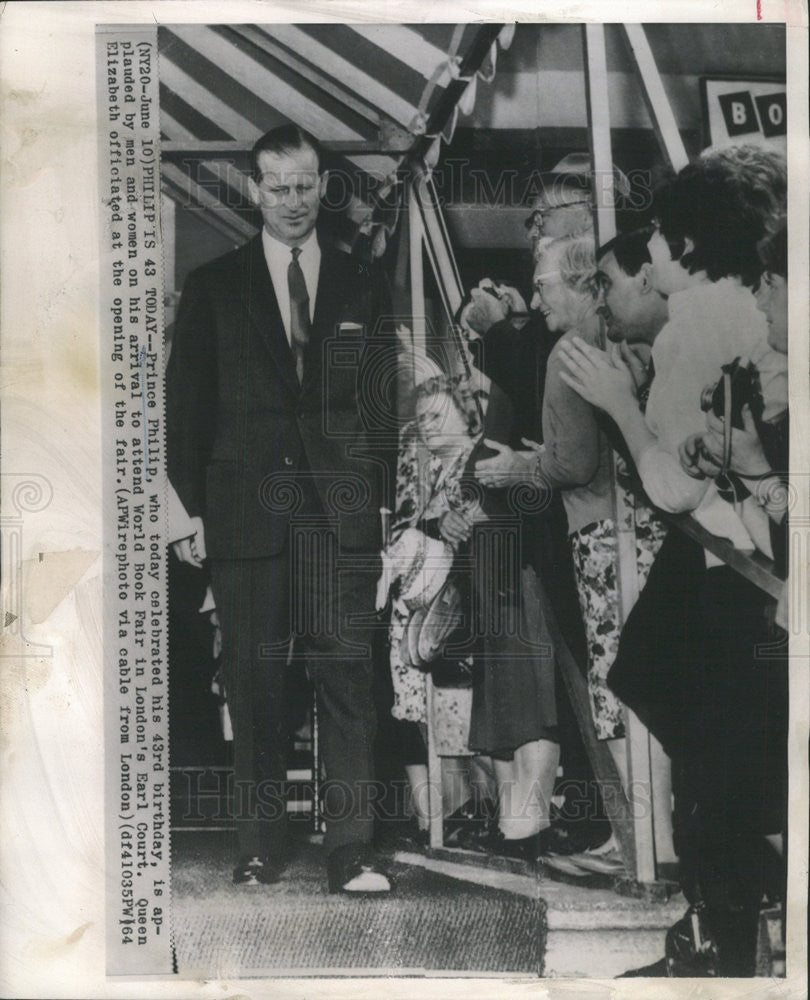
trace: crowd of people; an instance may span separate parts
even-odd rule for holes
[[[250,244],[192,273],[180,303],[167,378],[169,474],[189,527],[175,533],[177,558],[208,571],[221,629],[221,675],[232,721],[237,808],[233,879],[240,886],[282,879],[290,852],[284,809],[287,668],[300,657],[319,698],[329,891],[387,894],[395,882],[374,851],[374,740],[386,721],[374,706],[372,656],[376,625],[385,620],[401,764],[410,785],[414,841],[426,844],[430,813],[426,747],[428,727],[445,769],[445,843],[471,850],[590,872],[620,873],[624,864],[599,800],[580,823],[556,803],[559,772],[593,783],[561,682],[560,657],[573,658],[587,685],[593,734],[607,745],[627,795],[626,708],[632,709],[661,743],[672,764],[674,843],[689,911],[667,936],[665,960],[640,974],[752,976],[760,901],[784,898],[787,690],[783,621],[767,594],[669,523],[668,515],[690,512],[707,531],[744,550],[759,549],[786,573],[787,467],[786,166],[777,154],[750,145],[708,152],[662,184],[640,224],[597,246],[589,175],[553,172],[526,220],[534,270],[530,296],[489,277],[472,289],[442,350],[422,355],[402,327],[395,358],[382,320],[392,315],[381,269],[319,246],[315,225],[326,182],[318,140],[290,125],[258,140],[249,190],[265,226]],[[618,563],[619,531],[630,526],[635,538],[639,598],[627,617]],[[394,424],[373,393],[389,363],[406,372],[408,385]],[[337,328],[343,353],[356,336],[360,367],[330,365],[326,344]],[[392,440],[400,442],[394,463],[374,443]]]
[[[549,863],[567,853],[562,871],[617,871],[622,867],[614,837],[587,850],[555,816],[551,802],[560,750],[554,691],[556,654],[547,625],[558,610],[564,640],[577,649],[577,624],[585,630],[587,683],[595,735],[607,742],[626,790],[625,706],[633,710],[661,743],[672,763],[675,847],[689,911],[667,936],[667,958],[637,974],[752,975],[761,900],[783,899],[787,694],[785,653],[769,596],[667,522],[666,515],[691,512],[702,527],[744,551],[760,550],[785,574],[787,492],[787,276],[784,162],[772,152],[745,146],[707,154],[656,189],[647,223],[596,246],[587,186],[580,177],[553,176],[527,222],[535,262],[530,312],[518,290],[484,278],[458,316],[474,365],[451,381],[430,374],[414,388],[415,418],[401,436],[408,449],[420,440],[440,474],[433,478],[412,458],[398,481],[427,490],[428,504],[421,507],[400,493],[394,521],[394,542],[407,527],[409,548],[395,553],[402,573],[427,554],[420,540],[445,543],[426,563],[432,567],[430,586],[407,607],[396,602],[391,652],[394,672],[416,672],[421,709],[409,717],[425,722],[424,672],[431,668],[398,639],[410,630],[431,630],[420,609],[443,599],[439,587],[457,586],[469,611],[465,646],[453,615],[432,622],[457,658],[468,653],[473,681],[465,746],[459,749],[491,763],[493,782],[451,817],[447,834],[466,848]],[[616,529],[630,520],[635,534],[639,599],[623,624]],[[579,623],[561,606],[565,567],[560,532],[566,535],[580,613]],[[451,819],[481,815],[490,820],[472,834],[456,834]],[[562,498],[564,518],[554,517],[554,497]],[[415,793],[420,827],[429,821]],[[465,391],[478,407],[461,404]]]

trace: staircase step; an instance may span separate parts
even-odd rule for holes
[[[395,855],[397,861],[421,865],[457,878],[489,885],[525,895],[542,898],[547,904],[548,939],[545,975],[550,978],[612,978],[630,969],[650,964],[663,956],[665,932],[685,911],[687,905],[681,893],[667,899],[654,893],[642,898],[603,886],[573,885],[551,880],[547,873],[530,871],[522,863],[474,865],[470,857],[459,852],[451,859],[446,851],[432,851],[429,856],[402,852]]]
[[[615,978],[628,970],[648,965],[662,958],[664,953],[664,929],[615,929],[606,927],[590,930],[558,929],[550,914],[544,976],[548,978]]]

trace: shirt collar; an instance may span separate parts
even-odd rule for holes
[[[265,256],[270,261],[283,261],[284,265],[288,265],[292,255],[292,248],[271,236],[266,228],[262,228],[262,239]],[[320,250],[315,229],[313,229],[306,241],[300,246],[301,252],[298,260],[303,264],[307,260],[313,260],[320,255]]]

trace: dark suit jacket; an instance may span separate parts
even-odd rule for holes
[[[341,547],[370,552],[380,547],[380,507],[387,495],[384,438],[396,437],[394,402],[385,398],[385,387],[393,384],[386,367],[390,362],[390,340],[378,328],[378,320],[388,313],[387,288],[381,270],[324,247],[303,385],[299,383],[259,236],[242,247],[195,270],[188,276],[178,311],[167,377],[168,475],[190,515],[203,517],[208,555],[214,558],[254,558],[279,554],[287,543],[290,515],[319,508],[337,519]],[[342,322],[362,323],[360,334],[336,336]]]

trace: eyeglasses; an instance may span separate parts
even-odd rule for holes
[[[538,229],[542,228],[544,215],[548,215],[556,210],[581,205],[590,206],[590,202],[583,199],[577,199],[535,209],[526,219],[524,223],[526,229],[530,232],[534,229]]]

